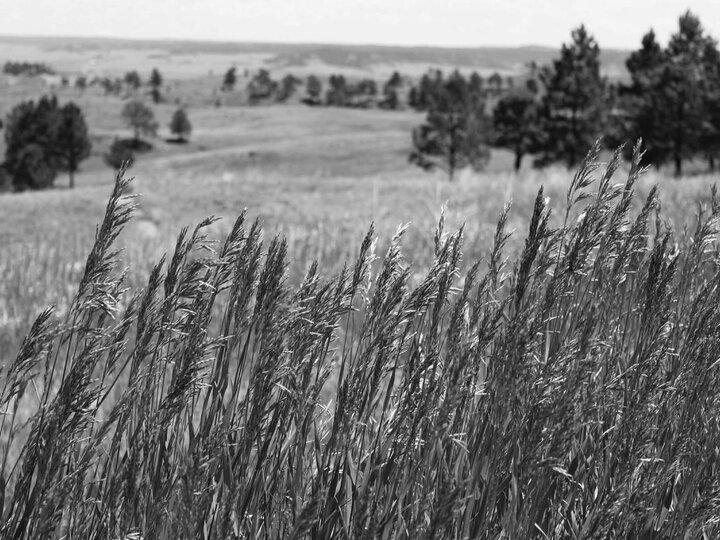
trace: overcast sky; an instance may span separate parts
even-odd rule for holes
[[[0,35],[25,35],[98,36],[140,38],[169,38],[203,40],[463,46],[532,44],[556,46],[567,40],[571,29],[584,22],[603,48],[636,48],[643,34],[652,26],[663,43],[676,27],[678,16],[688,9],[696,13],[711,34],[720,38],[720,0],[0,0]]]

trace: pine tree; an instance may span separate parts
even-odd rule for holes
[[[671,36],[667,49],[667,60],[655,89],[661,96],[660,110],[664,111],[663,120],[669,130],[672,159],[674,163],[676,176],[682,176],[683,161],[691,158],[703,147],[703,138],[708,136],[706,106],[714,94],[713,87],[717,82],[717,76],[707,70],[717,59],[714,41],[706,35],[698,18],[688,11],[679,18],[679,31]]]
[[[5,128],[5,167],[12,176],[14,188],[18,190],[47,188],[53,184],[61,164],[56,149],[61,119],[57,98],[44,96],[36,103],[32,101],[23,102],[14,107],[8,116]]]
[[[163,82],[163,78],[158,69],[153,67],[149,80],[149,84],[152,88],[156,88],[158,89],[162,86]]]
[[[318,77],[314,75],[309,75],[306,80],[305,89],[307,96],[305,100],[306,103],[314,105],[320,104],[322,92],[322,83]]]
[[[249,82],[247,86],[247,91],[248,99],[251,104],[255,104],[263,100],[272,99],[278,91],[278,83],[272,79],[268,70],[264,69],[260,69],[254,77]]]
[[[284,102],[288,100],[295,92],[298,86],[302,84],[302,80],[298,78],[291,74],[287,74],[281,81],[280,86],[278,93],[277,100],[280,102]]]
[[[170,123],[170,132],[176,135],[179,142],[185,142],[187,136],[189,136],[192,131],[192,126],[184,109],[179,107],[174,113]]]
[[[632,52],[625,64],[631,76],[631,84],[627,87],[621,87],[619,91],[619,111],[613,118],[620,134],[617,140],[610,141],[614,144],[628,143],[627,148],[631,147],[636,140],[642,138],[645,150],[643,159],[647,163],[661,165],[669,159],[671,147],[669,130],[665,118],[664,102],[662,94],[663,73],[667,65],[667,55],[656,40],[655,34],[651,29],[642,39],[640,50]]]
[[[402,84],[402,78],[399,72],[395,71],[384,85],[383,90],[383,100],[381,104],[382,107],[387,109],[394,110],[398,109],[399,105],[399,99],[398,92]]]
[[[594,38],[590,36],[583,25],[572,32],[572,43],[563,45],[558,59],[540,73],[540,79],[545,88],[545,94],[541,109],[543,128],[546,133],[541,155],[536,164],[542,165],[556,161],[564,161],[569,168],[577,165],[587,153],[603,130],[604,119],[603,112],[606,81],[600,74],[600,50]]]
[[[223,83],[221,89],[223,91],[232,91],[237,81],[236,68],[231,66],[226,72],[224,76]]]
[[[158,103],[162,100],[162,96],[161,89],[163,82],[163,78],[157,68],[153,68],[149,81],[149,84],[151,88],[151,95],[154,103]]]
[[[440,84],[434,87],[425,123],[413,131],[413,150],[409,158],[411,162],[426,170],[438,168],[447,172],[450,180],[454,179],[457,170],[470,166],[477,171],[485,167],[491,154],[487,142],[490,130],[484,112],[484,104],[480,96],[472,94],[467,80],[456,70],[445,80],[441,75],[434,80]]]
[[[429,111],[425,123],[414,130],[412,140],[414,149],[409,157],[409,161],[426,170],[433,170],[438,168],[446,172],[450,181],[454,180],[457,171],[468,166],[476,170],[480,170],[484,168],[490,158],[490,150],[486,142],[488,129],[485,120],[478,114],[456,113],[444,113],[436,111]]]
[[[140,76],[137,71],[131,71],[126,73],[124,77],[124,81],[130,90],[135,90],[139,89],[142,83]]]
[[[56,140],[53,149],[59,155],[61,169],[69,172],[69,187],[74,189],[74,174],[82,161],[89,157],[92,146],[89,138],[87,125],[82,111],[75,103],[69,102],[60,109],[60,117]]]
[[[346,105],[348,100],[349,94],[347,82],[344,75],[331,75],[329,78],[329,85],[330,87],[326,94],[325,103],[329,106],[336,106],[341,107]]]
[[[515,158],[514,167],[515,172],[520,169],[524,155],[536,151],[542,141],[543,135],[538,116],[538,104],[536,98],[527,91],[514,91],[502,98],[497,104],[493,112],[494,145],[514,151]]]
[[[633,111],[635,135],[642,136],[646,141],[649,151],[649,159],[658,164],[673,161],[676,176],[682,176],[684,161],[691,158],[704,149],[712,158],[719,142],[715,121],[720,120],[713,106],[718,97],[718,55],[715,43],[705,32],[698,18],[688,11],[679,18],[678,31],[671,36],[667,48],[660,55],[651,33],[644,38],[642,48],[630,58],[628,66],[633,77],[635,111]]]

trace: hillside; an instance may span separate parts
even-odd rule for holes
[[[533,61],[541,65],[549,62],[557,56],[557,48],[536,46],[457,48],[359,45],[255,43],[133,40],[99,38],[45,37],[16,37],[0,36],[0,61],[44,61],[62,72],[99,72],[106,75],[120,74],[130,69],[142,69],[154,65],[164,65],[164,71],[179,77],[206,76],[209,72],[222,71],[230,65],[251,69],[262,67],[277,71],[301,74],[340,71],[361,76],[385,76],[396,69],[408,75],[419,75],[429,68],[475,70],[487,76],[496,71],[503,75],[521,74],[527,64]],[[603,70],[611,79],[625,76],[624,62],[628,51],[610,49],[603,51]]]

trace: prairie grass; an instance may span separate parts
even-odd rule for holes
[[[430,243],[434,258],[420,275],[403,258],[403,228],[380,251],[371,228],[352,259],[329,274],[313,263],[296,285],[289,277],[287,240],[281,236],[264,239],[260,225],[242,214],[222,241],[212,241],[213,218],[180,233],[173,251],[151,268],[144,287],[133,287],[136,274],[123,269],[115,243],[132,216],[134,199],[126,195],[129,185],[121,170],[86,264],[68,271],[79,283],[69,305],[41,313],[0,380],[2,485],[0,537],[9,538],[716,538],[720,533],[720,264],[717,238],[720,203],[714,190],[698,208],[694,227],[674,232],[667,224],[655,189],[635,204],[639,150],[623,184],[612,183],[620,162],[619,154],[601,169],[596,148],[573,178],[554,217],[542,187],[534,199],[524,241],[509,253],[508,208],[501,210],[491,245],[482,260],[463,262],[465,229],[447,232],[443,216]]]

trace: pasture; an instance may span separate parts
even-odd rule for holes
[[[408,163],[411,130],[423,117],[410,111],[353,110],[299,105],[242,106],[186,65],[186,71],[167,71],[166,102],[152,106],[160,128],[151,152],[139,155],[125,183],[101,159],[113,139],[131,135],[121,118],[124,96],[104,96],[100,90],[54,89],[60,101],[74,100],[85,112],[94,146],[71,191],[62,175],[51,190],[0,195],[0,363],[7,369],[0,397],[6,408],[0,431],[3,453],[4,535],[90,538],[272,538],[599,537],[700,536],[717,534],[718,338],[717,226],[720,203],[711,196],[712,175],[674,179],[654,169],[640,176],[625,162],[576,174],[559,166],[511,173],[512,155],[496,150],[482,173],[463,171],[452,184],[442,173],[425,173]],[[0,78],[0,112],[47,91],[38,80]],[[194,128],[188,144],[170,143],[167,124],[178,103],[184,104]],[[151,68],[126,51],[114,58],[98,56],[111,69]],[[72,70],[88,52],[58,51],[56,62]],[[204,225],[207,239],[191,232],[207,215],[224,218]],[[144,59],[162,66],[171,57],[143,51]]]
[[[537,190],[542,184],[551,200],[560,203],[572,174],[561,166],[540,170],[531,169],[529,158],[519,175],[511,173],[511,154],[495,150],[487,169],[480,173],[464,171],[452,185],[441,172],[427,174],[408,163],[411,128],[422,121],[422,115],[409,111],[359,110],[292,105],[215,107],[198,99],[187,108],[194,130],[187,145],[169,143],[168,122],[177,105],[165,102],[152,107],[160,127],[152,152],[140,155],[130,172],[138,206],[137,217],[121,238],[133,286],[144,282],[152,260],[172,246],[178,230],[211,215],[225,218],[212,227],[221,235],[243,209],[263,221],[266,235],[283,234],[289,239],[290,279],[297,283],[315,258],[325,270],[334,270],[353,256],[369,225],[374,224],[382,248],[400,225],[410,224],[403,254],[420,272],[432,258],[432,232],[444,207],[448,227],[457,228],[464,224],[467,241],[466,258],[483,257],[490,246],[498,214],[505,203],[513,201],[510,226],[523,232]],[[74,190],[66,189],[67,177],[60,175],[53,190],[0,196],[0,243],[3,247],[0,303],[0,353],[7,359],[39,310],[50,304],[67,305],[113,183],[114,173],[101,158],[114,138],[131,135],[119,116],[125,100],[93,88],[84,91],[56,89],[60,101],[74,100],[85,112],[94,145],[91,157],[81,165]],[[664,200],[663,215],[681,229],[691,218],[694,201],[707,196],[713,177],[703,175],[677,180],[652,171],[639,181],[640,198],[659,183]],[[42,84],[32,80],[12,85],[5,80],[7,90],[0,99],[0,110],[6,111],[20,99],[42,95]]]

